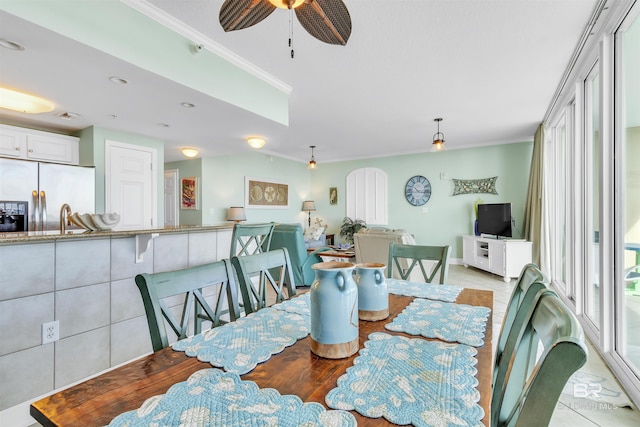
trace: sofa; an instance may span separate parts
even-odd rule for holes
[[[325,227],[317,226],[310,226],[304,233],[304,239],[305,245],[307,249],[314,249],[324,247],[326,247],[326,240]]]
[[[415,245],[416,243],[414,236],[406,231],[401,229],[378,228],[368,228],[362,229],[354,234],[354,244],[356,263],[379,263],[387,265],[389,254],[389,243],[396,243],[410,245]],[[419,270],[415,270],[411,272],[410,280],[418,282],[424,282],[424,278]],[[399,272],[394,268],[393,275],[394,278],[400,279]]]

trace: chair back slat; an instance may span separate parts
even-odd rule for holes
[[[237,274],[245,313],[249,314],[267,306],[267,293],[269,289],[275,291],[275,302],[281,302],[296,295],[296,288],[287,248],[282,248],[247,256],[237,256],[232,258],[231,262]]]
[[[236,256],[245,256],[267,251],[270,249],[272,235],[275,223],[271,222],[266,224],[242,224],[236,223],[233,228],[230,252],[230,259]]]
[[[560,395],[570,376],[586,363],[588,353],[582,328],[571,311],[552,290],[544,288],[535,293],[526,292],[521,307],[514,319],[514,325],[510,331],[499,367],[501,371],[493,387],[493,394],[491,404],[491,426],[516,426],[548,425]],[[529,304],[530,300],[536,300],[534,305]]]
[[[228,305],[228,313],[231,321],[235,321],[240,315],[238,301],[237,287],[229,260],[224,260],[217,262],[180,270],[158,273],[147,273],[139,274],[134,278],[141,294],[149,326],[153,350],[157,351],[168,346],[169,342],[165,323],[165,319],[179,340],[185,338],[189,332],[189,325],[193,323],[193,333],[198,334],[201,330],[201,323],[198,316],[203,311],[207,319],[211,321],[213,327],[219,326],[223,321],[221,317],[224,305]],[[220,285],[219,299],[216,303],[216,309],[213,311],[203,296],[201,288]],[[166,304],[165,299],[174,296],[185,294],[181,310],[180,321],[172,314],[172,308]],[[227,299],[223,304],[220,300],[220,296]]]
[[[446,282],[448,277],[449,262],[449,258],[451,250],[451,246],[434,246],[412,245],[405,245],[394,243],[389,243],[389,257],[387,266],[387,277],[393,277],[393,271],[395,267],[403,280],[410,280],[411,274],[416,266],[418,266],[426,283],[433,283],[439,272],[438,283],[442,284]],[[425,267],[424,261],[428,261]]]
[[[534,297],[538,292],[549,287],[550,282],[539,268],[534,264],[526,264],[523,268],[512,292],[510,298],[501,327],[495,353],[493,375],[493,383],[498,373],[498,365],[503,353],[509,332],[513,326],[516,314],[525,300],[530,304],[535,304],[537,301]],[[527,299],[526,296],[528,292],[532,294]]]

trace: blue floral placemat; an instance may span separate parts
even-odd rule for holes
[[[173,344],[172,348],[177,351],[184,351],[188,356],[195,357],[202,361],[211,363],[214,367],[221,367],[228,371],[242,375],[254,369],[257,364],[266,361],[274,354],[280,353],[287,347],[292,345],[299,339],[306,337],[310,330],[310,317],[271,308],[265,308],[238,320],[179,341]]]
[[[271,308],[299,314],[305,316],[310,316],[310,291],[300,295],[293,298],[271,306]]]
[[[451,285],[413,282],[395,279],[393,278],[387,278],[386,281],[389,292],[398,295],[410,296],[414,297],[451,302],[455,302],[463,287]]]
[[[109,426],[120,427],[159,426],[227,426],[231,427],[288,426],[353,427],[357,425],[355,418],[351,413],[339,410],[326,410],[319,402],[304,403],[295,395],[281,395],[276,389],[260,389],[254,382],[241,380],[237,374],[226,373],[216,369],[203,369],[192,374],[187,381],[173,385],[166,394],[152,397],[146,400],[139,409],[123,413],[111,421]]]
[[[326,404],[332,409],[354,410],[365,416],[373,418],[383,417],[389,421],[401,425],[412,424],[417,427],[438,426],[480,426],[485,412],[478,403],[480,396],[477,390],[476,349],[467,345],[446,343],[421,339],[414,339],[377,332],[372,333],[352,366],[338,379],[337,387],[329,392],[325,399]]]
[[[422,299],[415,299],[390,323],[384,326],[388,330],[444,340],[450,342],[457,342],[473,346],[483,346],[487,320],[491,310],[486,307],[475,306]]]

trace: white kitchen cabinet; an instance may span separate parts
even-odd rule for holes
[[[465,267],[471,266],[502,276],[504,281],[508,282],[513,278],[519,277],[521,271],[524,266],[532,261],[532,243],[527,241],[521,240],[486,238],[473,236],[463,236],[463,262]]]
[[[0,125],[0,156],[37,161],[43,161],[79,165],[79,139],[75,137],[52,133],[5,125]]]

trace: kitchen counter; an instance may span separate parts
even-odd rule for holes
[[[136,274],[172,271],[229,258],[233,224],[225,223],[216,225],[171,227],[121,231],[91,232],[76,230],[61,235],[58,231],[18,233],[0,233],[0,352],[0,370],[7,365],[13,368],[2,372],[2,386],[0,390],[0,411],[22,411],[28,419],[28,403],[37,397],[152,352],[149,330],[141,295],[135,281]],[[53,343],[42,343],[42,325],[57,322],[60,338]],[[220,286],[214,285],[203,291],[210,304],[215,304]],[[166,300],[170,308],[182,299]]]
[[[80,229],[68,230],[65,234],[61,234],[59,230],[0,233],[0,245],[27,243],[74,239],[108,238],[115,237],[129,237],[138,235],[162,233],[169,233],[199,231],[208,231],[232,229],[233,223],[221,223],[223,224],[200,226],[186,226],[155,228],[139,230],[97,231],[89,231]]]

